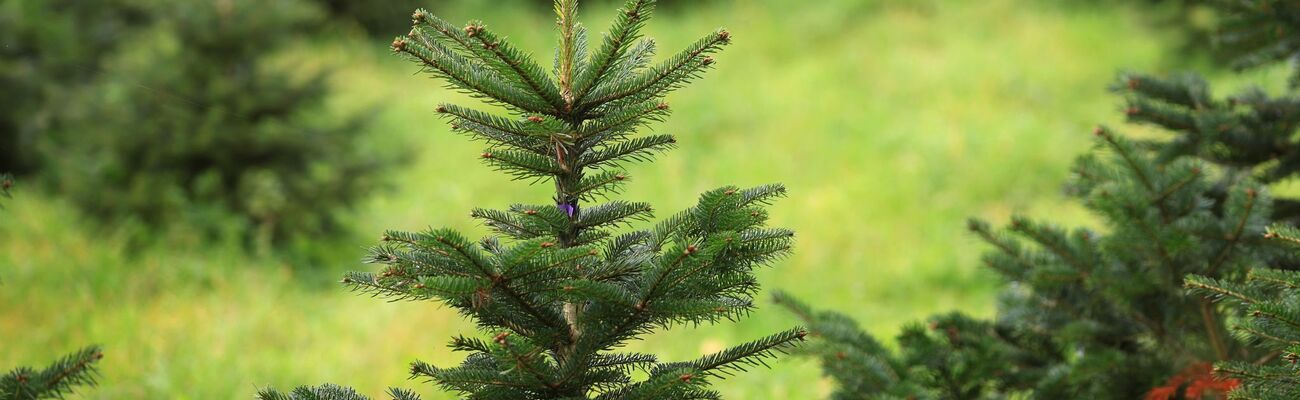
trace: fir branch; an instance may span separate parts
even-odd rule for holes
[[[607,73],[611,67],[624,57],[627,50],[639,35],[639,31],[650,17],[655,4],[655,0],[628,0],[623,8],[619,10],[614,23],[609,33],[605,37],[599,50],[593,54],[592,59],[588,66],[578,78],[575,87],[575,103],[580,103],[588,93],[590,89],[598,85],[607,78]]]
[[[579,130],[581,137],[587,139],[584,143],[594,144],[600,141],[618,137],[620,133],[630,132],[638,126],[652,122],[660,122],[670,113],[668,104],[664,102],[652,101],[646,102],[607,114],[595,119],[586,121]]]
[[[707,55],[715,52],[730,42],[731,34],[723,29],[702,38],[687,49],[625,84],[609,87],[599,92],[593,92],[589,97],[595,98],[581,105],[581,109],[592,109],[616,101],[631,97],[644,100],[652,99],[687,82],[696,76],[702,70],[712,65],[713,61]]]
[[[1244,305],[1254,304],[1261,301],[1260,293],[1257,293],[1252,287],[1240,284],[1218,280],[1214,278],[1198,275],[1189,275],[1185,277],[1184,286],[1188,291],[1213,300],[1234,299]]]
[[[1123,160],[1130,170],[1139,180],[1145,188],[1153,193],[1159,193],[1149,175],[1145,163],[1140,164],[1137,159],[1138,155],[1134,154],[1137,151],[1127,141],[1115,135],[1106,128],[1099,126],[1093,133],[1100,138]]]
[[[452,120],[451,124],[454,130],[469,132],[476,138],[487,141],[496,145],[507,146],[529,151],[541,155],[549,155],[550,151],[547,142],[544,138],[546,134],[523,124],[483,112],[465,108],[450,104],[441,104],[435,109],[440,114],[450,116]]]
[[[796,328],[738,346],[688,362],[665,364],[660,365],[653,373],[664,370],[684,369],[688,368],[703,373],[712,375],[721,374],[728,374],[734,371],[743,372],[748,366],[766,366],[765,360],[775,357],[775,353],[783,353],[804,340],[808,333],[801,328]]]
[[[555,85],[545,74],[541,68],[530,57],[495,35],[491,32],[480,22],[473,22],[465,28],[465,33],[497,61],[499,71],[506,70],[513,72],[514,78],[524,83],[534,94],[550,103],[557,111],[563,108],[564,101]]]
[[[381,283],[375,274],[364,272],[348,272],[340,282],[350,287],[351,291],[362,293],[374,297],[387,297],[390,302],[413,300],[425,300],[430,297],[418,293],[414,293],[409,290]]]
[[[746,189],[740,191],[741,197],[739,204],[742,207],[756,204],[759,205],[769,205],[776,199],[785,197],[788,194],[786,188],[780,184],[768,184]]]
[[[1256,282],[1288,290],[1300,289],[1300,274],[1295,271],[1260,268],[1254,268],[1249,271],[1247,279],[1250,281]]]
[[[626,81],[636,76],[638,72],[644,70],[650,63],[656,52],[656,45],[653,39],[647,38],[638,42],[636,46],[628,51],[626,54],[608,74],[609,78],[603,80],[600,84],[593,86],[591,90],[602,90],[614,83]]]
[[[1267,227],[1265,238],[1274,240],[1300,247],[1300,230],[1295,227],[1278,224]]]
[[[471,213],[471,217],[484,220],[484,223],[495,231],[502,234],[518,240],[525,240],[548,236],[554,236],[553,231],[541,230],[523,221],[521,217],[509,214],[499,210],[476,208]]]
[[[1194,167],[1186,177],[1169,186],[1151,201],[1152,204],[1162,204],[1174,194],[1186,187],[1191,183],[1197,181],[1201,176],[1201,167]]]
[[[398,388],[389,388],[388,393],[393,400],[420,400],[420,397],[413,391],[408,389]]]
[[[576,225],[583,229],[597,228],[608,225],[617,225],[621,224],[628,225],[633,221],[644,221],[653,217],[652,209],[648,203],[637,202],[613,201],[584,210],[577,220]]]
[[[471,96],[495,103],[513,107],[524,112],[551,114],[556,113],[545,101],[528,92],[523,91],[484,66],[477,65],[423,35],[419,35],[415,41],[399,38],[393,42],[393,49],[398,52],[406,53],[422,63],[428,71],[461,89]]]
[[[486,151],[480,156],[487,164],[500,171],[508,173],[516,180],[533,179],[551,179],[566,172],[564,166],[557,163],[556,159],[531,153],[509,150]]]
[[[566,195],[590,201],[598,197],[605,197],[609,195],[619,193],[622,186],[628,179],[626,172],[618,170],[606,170],[597,172],[596,174],[583,176],[578,185],[572,189],[572,193],[566,193]]]
[[[1258,196],[1258,192],[1254,187],[1245,189],[1246,199],[1241,215],[1235,227],[1231,233],[1227,235],[1227,241],[1218,253],[1206,271],[1206,275],[1213,276],[1228,258],[1232,251],[1240,240],[1249,220],[1251,219],[1253,210]]]
[[[460,29],[420,8],[412,16],[414,27],[408,38],[417,39],[427,42],[439,37],[453,44],[450,49],[463,57],[472,58],[493,69],[496,73],[528,88],[533,95],[548,102],[555,111],[562,107],[562,100],[554,84],[530,57],[490,32],[480,22],[473,22],[464,28]]]
[[[20,367],[0,377],[0,394],[15,399],[37,399],[60,398],[72,394],[77,386],[96,386],[98,373],[95,364],[103,358],[103,354],[98,346],[91,346],[64,356],[45,368],[38,371],[27,367]]]
[[[584,154],[577,160],[576,165],[589,168],[593,168],[608,164],[617,164],[629,161],[639,161],[643,162],[652,160],[655,154],[669,149],[676,146],[676,139],[670,135],[652,135],[615,143],[601,148],[594,149]]]
[[[262,389],[258,391],[257,396],[260,400],[370,400],[370,398],[359,394],[353,389],[330,384],[325,384],[317,387],[301,386],[286,394],[272,389]],[[411,397],[400,397],[394,396],[394,398],[403,399],[411,399]]]

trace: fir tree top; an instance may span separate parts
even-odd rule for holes
[[[350,273],[343,282],[362,292],[397,299],[442,301],[475,321],[489,339],[456,336],[449,347],[470,354],[459,367],[441,368],[416,361],[411,374],[473,399],[719,399],[720,394],[707,389],[708,381],[759,363],[803,339],[802,329],[793,329],[689,362],[661,362],[654,354],[613,352],[631,339],[672,325],[711,323],[736,319],[751,311],[758,286],[753,270],[789,252],[793,232],[766,226],[765,206],[786,192],[780,184],[750,188],[724,187],[703,193],[696,206],[670,216],[647,229],[618,234],[615,229],[654,217],[648,203],[615,200],[596,203],[617,192],[629,177],[622,166],[634,161],[645,161],[677,144],[672,135],[637,135],[637,129],[668,116],[664,95],[692,81],[716,63],[711,56],[731,41],[725,29],[709,33],[684,50],[660,62],[651,62],[657,46],[639,33],[655,7],[652,0],[628,0],[599,44],[589,51],[586,30],[576,21],[576,0],[560,0],[555,3],[560,41],[551,73],[477,20],[459,28],[422,10],[415,11],[411,33],[393,40],[391,47],[455,89],[510,112],[504,116],[450,104],[438,105],[437,112],[448,118],[454,130],[488,144],[480,159],[517,179],[555,184],[553,204],[515,204],[504,210],[479,208],[471,213],[498,234],[475,243],[452,229],[431,229],[422,233],[387,232],[366,260],[386,265],[380,273]],[[362,398],[350,389],[327,385],[282,393],[264,390],[262,398]],[[416,398],[410,391],[395,388],[388,394],[399,399]]]

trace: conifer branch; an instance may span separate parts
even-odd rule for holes
[[[1228,359],[1227,349],[1220,335],[1221,326],[1215,316],[1210,302],[1205,299],[1200,299],[1200,306],[1201,315],[1208,337],[1216,356],[1216,360],[1224,360]]]
[[[747,366],[766,366],[764,359],[773,358],[775,353],[784,353],[796,343],[803,341],[807,334],[803,328],[796,328],[738,346],[688,362],[661,364],[652,374],[661,370],[689,369],[705,374],[727,374],[731,371],[743,372]]]
[[[0,395],[15,399],[32,399],[61,398],[72,393],[77,386],[95,386],[98,373],[95,364],[104,357],[98,346],[92,346],[64,356],[45,368],[39,371],[26,367],[20,367],[0,377]]]
[[[655,0],[628,0],[616,17],[614,25],[603,41],[601,48],[593,55],[593,59],[578,80],[575,89],[575,103],[580,103],[593,87],[597,86],[607,77],[607,73],[610,69],[619,59],[623,58],[628,48],[636,39],[639,31],[649,17],[654,7]]]
[[[1246,189],[1246,202],[1240,218],[1232,232],[1227,237],[1228,241],[1223,246],[1210,265],[1206,272],[1207,276],[1214,276],[1217,271],[1228,258],[1232,250],[1240,240],[1246,226],[1252,215],[1258,193],[1253,187]]]
[[[525,84],[535,95],[549,102],[557,111],[562,109],[564,102],[557,90],[554,83],[548,79],[542,69],[529,57],[489,31],[482,23],[473,22],[464,29],[467,35],[474,40],[501,65],[497,70],[507,70],[513,73],[514,77]]]
[[[446,48],[440,43],[430,40],[411,41],[405,38],[398,38],[393,43],[394,51],[406,53],[422,63],[428,71],[448,81],[453,86],[461,89],[470,95],[490,102],[510,106],[526,112],[549,114],[555,113],[541,99],[522,91],[512,84],[504,84],[505,80],[484,66],[474,64]]]
[[[616,87],[612,86],[602,91],[590,94],[595,99],[582,104],[581,108],[589,110],[613,102],[632,97],[644,100],[656,98],[664,92],[671,90],[697,76],[698,72],[712,65],[714,61],[706,55],[716,52],[730,41],[730,33],[724,30],[720,30],[699,40],[691,47],[627,83]]]

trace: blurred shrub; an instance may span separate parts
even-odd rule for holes
[[[377,187],[377,171],[394,160],[386,152],[366,151],[358,140],[364,118],[334,115],[321,103],[328,92],[324,73],[296,64],[274,63],[272,57],[288,41],[323,21],[324,14],[312,4],[294,0],[185,0],[160,4],[155,25],[138,33],[107,61],[105,70],[71,108],[66,124],[42,150],[60,189],[91,214],[110,221],[137,220],[153,227],[180,221],[212,231],[236,230],[260,242],[279,242],[294,235],[328,233],[337,229],[336,211],[348,207]]]
[[[41,133],[47,131],[56,122],[55,115],[65,108],[79,86],[99,72],[103,58],[115,49],[122,38],[130,31],[146,23],[149,17],[136,0],[0,0],[0,86],[5,92],[0,98],[0,171],[26,173],[34,171],[38,165],[33,147]]]
[[[1222,48],[1205,44],[1213,42],[1218,24],[1223,17],[1221,7],[1224,1],[1210,0],[1092,0],[1088,1],[1066,0],[1056,0],[1062,5],[1082,10],[1101,7],[1133,7],[1143,22],[1161,35],[1167,35],[1176,44],[1169,49],[1168,69],[1184,68],[1187,63],[1195,60],[1220,65],[1227,65],[1230,60]]]
[[[410,16],[413,11],[422,7],[427,8],[436,1],[424,0],[390,0],[375,2],[369,2],[350,0],[314,0],[330,13],[330,20],[337,22],[341,20],[354,22],[369,35],[383,37],[399,36],[406,33],[410,28]]]
[[[368,35],[387,38],[404,34],[410,29],[410,14],[419,7],[436,13],[447,8],[451,8],[449,3],[462,3],[477,4],[482,8],[510,7],[521,6],[532,7],[534,12],[545,15],[552,15],[553,0],[457,0],[451,1],[441,0],[389,0],[374,2],[369,2],[350,0],[312,0],[329,13],[329,24],[354,24]],[[716,0],[658,0],[656,5],[660,10],[673,11],[680,9],[684,5],[712,2]],[[589,2],[615,7],[625,4],[625,0],[592,0]]]

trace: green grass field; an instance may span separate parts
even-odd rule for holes
[[[648,27],[663,49],[679,48],[721,24],[736,36],[708,77],[669,98],[676,114],[653,130],[677,134],[681,147],[652,164],[635,165],[626,198],[649,201],[663,211],[692,205],[698,193],[725,184],[785,183],[793,195],[773,207],[774,223],[799,231],[796,253],[760,275],[766,289],[785,289],[815,304],[852,314],[873,332],[890,338],[900,325],[948,309],[989,316],[997,280],[977,262],[983,247],[963,231],[965,217],[978,216],[1001,222],[1016,211],[1066,222],[1087,219],[1059,193],[1072,158],[1090,147],[1090,128],[1098,122],[1120,125],[1119,100],[1104,89],[1119,69],[1161,71],[1171,37],[1147,25],[1137,10],[1117,6],[1091,7],[1044,1],[733,1],[667,11]],[[450,133],[431,110],[438,101],[472,102],[415,73],[417,67],[388,54],[385,41],[340,36],[304,45],[286,59],[307,68],[334,66],[339,95],[329,103],[339,110],[376,109],[380,114],[369,136],[374,151],[416,151],[412,164],[392,176],[396,189],[377,194],[348,218],[357,237],[309,245],[320,265],[303,266],[233,244],[201,242],[180,230],[131,252],[128,228],[94,229],[54,194],[19,189],[0,216],[0,366],[41,363],[86,343],[101,343],[105,349],[102,385],[77,398],[229,399],[250,397],[258,387],[336,382],[378,397],[388,385],[416,388],[430,399],[452,398],[420,382],[406,381],[406,365],[416,357],[442,365],[460,361],[443,346],[453,333],[473,333],[473,325],[432,303],[391,303],[352,294],[332,283],[344,269],[368,268],[356,262],[382,230],[449,226],[484,234],[467,215],[471,207],[546,201],[548,187],[511,181],[475,161],[482,146]],[[755,315],[738,324],[681,329],[647,338],[631,347],[686,359],[797,324],[792,316],[765,303]],[[800,399],[821,397],[830,390],[812,362],[789,358],[722,382],[720,390],[731,399]],[[549,61],[551,17],[542,6],[513,7],[486,1],[467,1],[439,12],[452,22],[481,18]],[[585,18],[590,29],[602,31],[613,8],[589,6]]]

